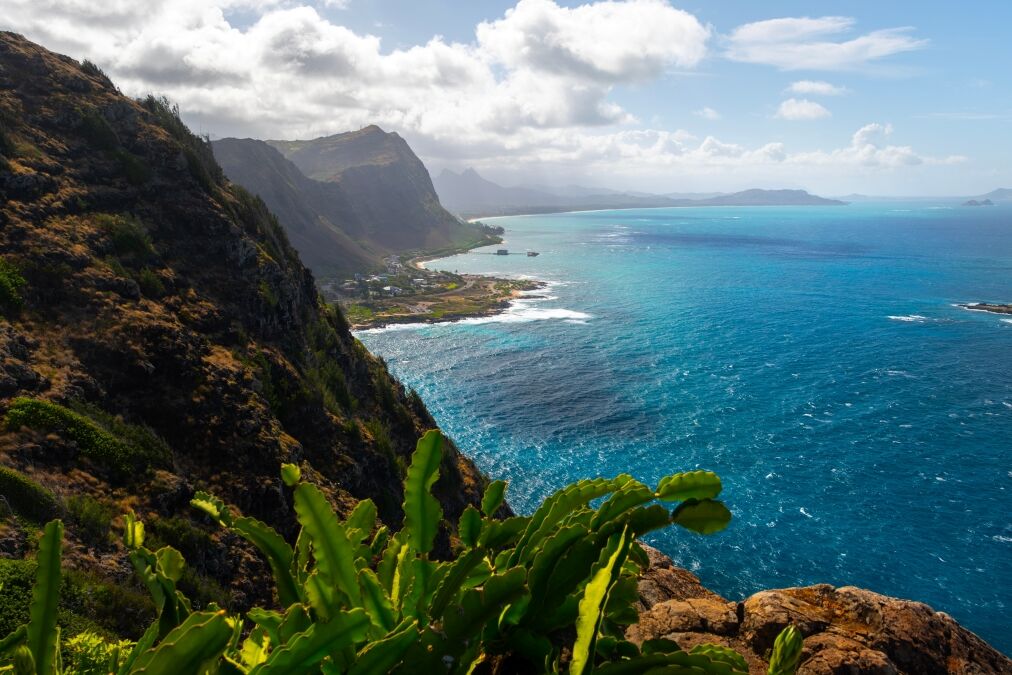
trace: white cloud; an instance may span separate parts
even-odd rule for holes
[[[699,109],[694,112],[695,115],[703,119],[710,120],[717,120],[721,119],[721,114],[716,110],[710,107],[704,107]]]
[[[571,8],[560,7],[552,0],[520,0],[515,7],[507,10],[504,17],[496,21],[479,23],[476,33],[482,53],[511,69],[527,69],[543,74],[557,75],[607,83],[653,79],[670,66],[692,68],[705,56],[709,30],[692,15],[672,7],[664,0],[637,0],[596,2]]]
[[[700,139],[688,131],[645,128],[613,99],[613,88],[624,83],[649,83],[672,69],[694,68],[705,57],[711,29],[662,0],[599,1],[567,9],[549,0],[523,0],[497,20],[478,25],[473,40],[462,44],[436,36],[424,44],[385,50],[380,38],[336,24],[303,0],[111,0],[102,4],[67,0],[2,0],[5,25],[56,51],[95,61],[130,95],[165,94],[178,103],[188,123],[201,133],[269,138],[308,138],[376,124],[403,135],[431,166],[513,167],[520,171],[582,172],[673,180],[672,176],[745,175],[768,179],[809,175],[811,171],[846,171],[946,163],[956,158],[934,159],[884,141],[891,129],[882,125],[864,128],[849,144],[834,150],[800,150],[779,142],[744,144],[710,136]],[[740,29],[753,43],[759,33],[780,39],[807,40],[815,33],[832,34],[839,27],[812,19],[817,25],[791,23]],[[241,29],[228,20],[237,8],[253,20]],[[716,119],[715,110],[706,107],[696,112],[704,119]]]
[[[356,33],[323,17],[314,6],[293,0],[158,0],[142,3],[115,0],[102,4],[47,0],[5,0],[5,23],[51,48],[99,63],[131,95],[156,91],[175,99],[189,116],[217,132],[291,137],[330,133],[373,122],[403,131],[432,137],[449,136],[475,142],[489,142],[523,129],[624,124],[634,119],[610,97],[614,85],[650,81],[671,68],[693,68],[704,56],[711,31],[694,17],[662,0],[600,1],[565,9],[551,0],[521,0],[498,20],[479,24],[472,44],[453,43],[436,36],[424,45],[385,51],[378,37]],[[225,12],[237,9],[253,12],[256,21],[242,31],[230,23]]]
[[[805,99],[790,98],[781,102],[775,115],[776,118],[795,121],[804,121],[820,119],[831,116],[830,111],[820,104],[816,102]]]
[[[835,96],[845,94],[848,90],[844,87],[835,85],[824,81],[800,80],[792,83],[786,90],[790,92],[800,94],[830,96]]]
[[[746,24],[737,28],[728,36],[725,56],[731,60],[775,66],[783,70],[844,70],[861,68],[874,61],[899,53],[924,48],[929,41],[910,36],[912,28],[905,27],[877,30],[849,39],[843,39],[841,35],[851,30],[855,23],[854,18],[830,16],[818,18],[780,18]]]

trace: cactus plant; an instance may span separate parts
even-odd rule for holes
[[[686,652],[669,640],[655,640],[638,647],[624,639],[626,625],[636,622],[636,577],[648,560],[636,538],[652,530],[673,525],[707,535],[726,527],[731,513],[716,498],[722,489],[717,475],[702,470],[668,476],[653,489],[627,475],[581,481],[555,492],[532,515],[495,520],[505,498],[506,483],[490,483],[479,508],[467,507],[458,521],[459,550],[452,561],[430,557],[442,522],[442,509],[431,493],[442,458],[442,436],[434,429],[420,439],[404,482],[404,530],[392,535],[382,527],[369,539],[376,524],[376,506],[365,499],[342,521],[319,488],[303,481],[295,465],[281,467],[282,480],[291,490],[301,531],[293,547],[266,524],[237,514],[214,496],[197,492],[191,505],[255,545],[267,559],[277,586],[278,609],[253,608],[243,616],[231,616],[214,606],[198,612],[176,587],[184,566],[182,554],[168,546],[153,552],[144,547],[144,526],[132,513],[124,516],[124,539],[136,571],[159,607],[159,617],[128,654],[115,651],[116,674],[209,673],[258,675],[298,673],[369,675],[428,672],[465,675],[502,671],[622,674],[651,672],[735,675],[748,672],[744,658],[726,647],[705,644]],[[0,641],[0,669],[6,658],[16,672],[59,674],[53,598],[59,577],[60,523],[48,524],[40,549],[39,577],[30,625]],[[791,626],[775,642],[769,674],[788,675],[796,671],[801,651],[801,634]]]
[[[803,638],[801,632],[792,624],[786,627],[777,637],[774,643],[767,675],[791,675],[796,671],[800,661],[803,645]]]

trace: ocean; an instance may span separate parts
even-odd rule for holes
[[[579,478],[629,473],[652,485],[664,474],[706,468],[719,473],[734,520],[724,532],[706,538],[672,528],[647,539],[726,598],[741,599],[761,589],[820,583],[863,586],[881,593],[923,601],[950,615],[1006,653],[1012,653],[1008,614],[1012,611],[1012,317],[961,309],[957,302],[1012,302],[1012,208],[890,202],[833,207],[689,208],[604,211],[489,219],[506,229],[507,249],[540,251],[539,257],[490,255],[488,248],[428,263],[431,268],[546,280],[550,285],[496,318],[365,331],[358,336],[405,384],[418,390],[444,431],[492,477],[510,480],[508,499],[517,512],[528,513],[550,492]]]

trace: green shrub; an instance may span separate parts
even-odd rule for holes
[[[111,637],[116,636],[133,639],[139,638],[148,624],[156,615],[155,606],[150,597],[137,581],[131,579],[124,582],[113,583],[91,570],[74,570],[64,574],[66,581],[63,602],[68,614],[67,623],[72,635],[87,630],[105,634]]]
[[[190,174],[208,194],[213,194],[220,185],[224,183],[224,174],[214,157],[209,139],[194,135],[180,118],[178,106],[173,104],[165,97],[148,96],[139,103],[152,114],[156,122],[180,143]]]
[[[134,643],[126,640],[111,641],[98,634],[90,632],[82,632],[63,643],[62,658],[64,665],[63,675],[106,675],[117,671],[122,662],[126,657]]]
[[[0,557],[0,636],[7,635],[19,626],[28,622],[33,584],[38,566],[34,560],[15,560]],[[58,585],[59,596],[57,608],[57,621],[65,637],[85,631],[107,632],[101,626],[79,612],[86,609],[87,591],[75,582],[76,572],[66,572],[63,582]]]
[[[149,539],[154,546],[165,545],[178,549],[189,561],[203,561],[207,556],[208,551],[214,547],[214,543],[209,533],[199,527],[186,518],[178,517],[155,518],[147,523]]]
[[[276,309],[279,305],[280,301],[275,291],[266,280],[260,280],[258,287],[259,295],[266,305],[271,309]]]
[[[120,144],[119,139],[115,131],[101,113],[96,108],[88,107],[83,109],[78,109],[80,124],[79,130],[82,136],[94,146],[104,151],[115,151]]]
[[[102,546],[108,543],[111,526],[115,513],[112,507],[88,495],[74,495],[67,500],[66,505],[69,520],[74,524],[74,530],[83,542],[96,546]]]
[[[191,567],[186,567],[178,581],[178,587],[180,591],[193,601],[194,606],[202,608],[210,606],[228,607],[231,605],[229,592],[219,582],[207,575],[198,573]]]
[[[23,299],[20,290],[25,286],[26,281],[16,266],[0,257],[0,309],[4,312],[18,312],[23,306]]]
[[[93,404],[82,401],[74,401],[69,405],[72,410],[96,422],[117,437],[124,441],[143,459],[143,463],[159,466],[167,466],[171,459],[171,450],[167,443],[151,428],[142,424],[131,424]]]
[[[100,67],[93,62],[87,59],[81,62],[81,70],[90,75],[98,77],[107,81],[110,79],[108,77]]]
[[[15,513],[36,522],[43,522],[55,516],[59,509],[58,501],[51,492],[20,472],[0,465],[0,495]]]
[[[116,254],[141,258],[146,258],[155,254],[150,235],[143,223],[129,215],[99,213],[92,216],[93,223],[111,239]]]
[[[117,148],[114,152],[114,156],[118,161],[125,177],[129,183],[136,186],[146,183],[151,177],[151,170],[144,160],[123,148]]]
[[[154,299],[162,297],[166,291],[165,286],[160,277],[152,269],[145,267],[138,274],[136,280],[143,294],[148,297]]]
[[[120,478],[135,477],[150,467],[152,463],[164,463],[165,445],[149,430],[143,427],[125,424],[104,412],[102,421],[108,428],[91,418],[53,402],[21,397],[13,401],[5,417],[5,427],[11,430],[26,427],[37,430],[57,433],[75,442],[83,455]]]

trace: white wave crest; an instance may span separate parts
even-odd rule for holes
[[[545,320],[560,320],[585,322],[594,317],[589,314],[563,308],[549,308],[531,307],[518,301],[515,305],[503,313],[491,316],[462,319],[457,323],[468,324],[507,323],[522,323]]]
[[[921,315],[912,314],[910,315],[889,315],[887,318],[891,320],[905,322],[923,322],[928,320],[928,318]]]

